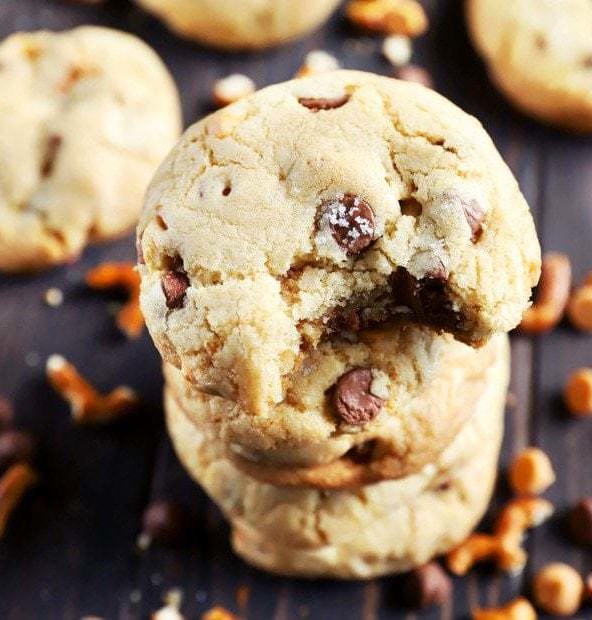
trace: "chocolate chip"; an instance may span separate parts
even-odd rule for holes
[[[363,442],[360,444],[355,445],[344,454],[344,458],[357,464],[368,464],[373,460],[378,443],[376,439],[372,439]]]
[[[32,438],[27,434],[22,432],[9,430],[0,434],[0,471],[5,471],[7,468],[16,463],[30,461],[34,452],[34,444]]]
[[[190,285],[189,279],[184,271],[167,271],[162,278],[162,287],[166,300],[166,306],[170,309],[177,309],[183,307],[185,300],[185,294],[187,289]]]
[[[446,291],[446,281],[438,277],[425,277],[421,279],[414,278],[406,269],[399,267],[390,277],[391,295],[395,306],[402,306],[410,309],[418,322],[427,324],[444,330],[457,332],[462,330],[462,316],[454,310]]]
[[[407,575],[403,587],[403,593],[404,603],[410,607],[423,609],[434,606],[440,606],[447,602],[450,598],[452,593],[452,582],[439,564],[435,562],[431,562],[421,567],[416,569]]]
[[[350,94],[344,94],[343,96],[331,99],[327,98],[312,98],[302,97],[297,100],[303,106],[315,112],[334,109],[341,107],[347,103],[350,98]]]
[[[474,199],[468,200],[461,199],[461,204],[464,214],[471,230],[471,240],[474,244],[478,240],[482,233],[482,224],[485,214],[484,210],[478,201]]]
[[[187,515],[183,507],[176,502],[160,500],[153,503],[148,506],[143,515],[142,522],[142,533],[140,536],[139,543],[141,547],[147,547],[152,542],[167,544],[178,544],[186,537],[188,522]]]
[[[592,544],[592,497],[587,497],[580,500],[578,504],[571,510],[568,516],[568,524],[571,535],[575,542],[582,545],[588,545]]]
[[[346,424],[361,426],[374,419],[382,407],[384,402],[382,399],[370,393],[370,389],[372,382],[372,371],[367,368],[355,368],[342,375],[336,383],[333,395],[333,403],[337,414]]]
[[[335,242],[350,255],[357,255],[369,246],[372,242],[375,229],[375,218],[373,210],[367,202],[355,195],[348,193],[341,195],[334,199],[322,201],[318,221],[318,226],[321,230],[325,228],[329,229]]]
[[[0,395],[0,430],[4,430],[12,426],[14,417],[14,409],[12,403],[6,398]]]
[[[62,137],[57,135],[50,135],[47,140],[45,146],[45,150],[41,164],[40,171],[42,177],[46,177],[51,175],[53,171],[58,152],[62,144]]]

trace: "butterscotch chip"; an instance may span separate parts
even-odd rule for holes
[[[578,329],[585,332],[592,332],[592,285],[585,285],[574,291],[569,300],[567,307],[567,313],[571,323]]]
[[[512,490],[519,495],[537,495],[542,493],[547,490],[556,479],[555,473],[549,457],[540,448],[528,448],[521,452],[514,460],[511,464],[509,470],[509,480]]]
[[[533,583],[533,594],[537,605],[548,613],[559,616],[571,616],[579,610],[584,592],[584,583],[582,578],[574,568],[564,563],[551,563],[542,568],[535,576]]]
[[[226,609],[220,606],[215,606],[215,607],[205,612],[201,615],[201,620],[238,620],[237,616]]]
[[[586,417],[592,415],[592,368],[580,368],[570,375],[564,388],[564,400],[568,409],[572,415]]]
[[[345,423],[356,426],[361,426],[374,419],[384,404],[384,400],[370,393],[372,382],[372,370],[365,368],[356,368],[343,375],[336,384],[333,399],[335,410],[338,415]]]

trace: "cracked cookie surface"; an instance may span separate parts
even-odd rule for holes
[[[81,27],[74,30],[54,33],[47,31],[14,34],[0,44],[0,270],[16,272],[34,270],[69,261],[77,257],[89,242],[111,238],[129,231],[136,223],[141,209],[143,195],[150,178],[180,133],[181,125],[178,95],[172,79],[155,52],[137,38],[125,33],[98,27]]]
[[[575,131],[592,133],[592,2],[588,0],[467,0],[467,19],[473,42],[486,61],[493,80],[511,101],[525,112],[543,121]]]
[[[239,10],[236,0],[135,0],[138,4],[161,19],[174,31],[183,36],[213,46],[229,50],[248,49],[259,49],[281,44],[305,35],[325,22],[341,0],[241,0]]]
[[[398,326],[390,330],[383,329],[360,333],[360,342],[325,342],[309,355],[295,374],[287,400],[273,409],[268,416],[251,416],[231,401],[202,393],[184,379],[178,370],[168,364],[164,367],[167,390],[191,422],[199,428],[207,427],[227,449],[229,456],[240,469],[262,481],[289,486],[309,486],[317,488],[349,488],[382,480],[400,478],[415,472],[434,460],[453,440],[471,414],[474,402],[493,376],[500,377],[508,366],[508,343],[506,335],[497,335],[484,348],[474,349],[445,336],[434,336],[424,327]],[[335,393],[342,379],[365,371],[371,381],[369,391],[380,406],[375,416],[358,425],[341,418],[335,402]],[[359,384],[347,388],[360,391]]]
[[[436,93],[416,84],[358,72],[341,71],[269,87],[192,125],[158,171],[150,187],[138,231],[142,282],[141,301],[149,330],[162,356],[200,389],[235,401],[252,415],[265,415],[273,406],[284,401],[290,379],[308,351],[325,338],[379,324],[393,316],[427,324],[474,345],[481,345],[497,332],[510,330],[519,322],[539,275],[540,252],[531,215],[514,179],[480,124]],[[177,309],[167,306],[166,279],[186,280]]]
[[[406,571],[424,564],[436,555],[444,553],[467,537],[482,516],[489,501],[497,470],[497,460],[501,441],[508,370],[507,364],[492,375],[473,405],[469,419],[455,439],[438,458],[418,473],[398,480],[367,485],[355,490],[332,491],[276,486],[258,481],[239,470],[227,456],[224,448],[214,435],[191,424],[170,394],[165,395],[167,423],[176,451],[188,471],[220,507],[231,523],[233,547],[246,561],[271,572],[302,577],[367,578],[389,573]]]

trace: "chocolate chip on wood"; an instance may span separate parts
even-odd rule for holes
[[[431,562],[414,570],[406,576],[403,589],[403,597],[405,605],[414,608],[424,609],[434,606],[440,606],[446,603],[450,599],[452,592],[452,582],[440,565],[436,562]]]
[[[575,542],[581,545],[592,545],[592,497],[585,497],[578,502],[569,513],[567,521],[571,536]]]

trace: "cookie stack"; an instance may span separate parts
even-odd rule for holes
[[[229,518],[235,550],[249,562],[276,573],[312,577],[366,578],[419,566],[463,540],[480,519],[488,503],[496,473],[508,376],[507,332],[519,322],[540,271],[540,252],[530,212],[511,174],[480,124],[436,93],[421,86],[364,73],[341,71],[273,86],[216,113],[189,128],[152,180],[138,232],[141,302],[149,329],[165,363],[165,405],[170,434],[182,462]]]

